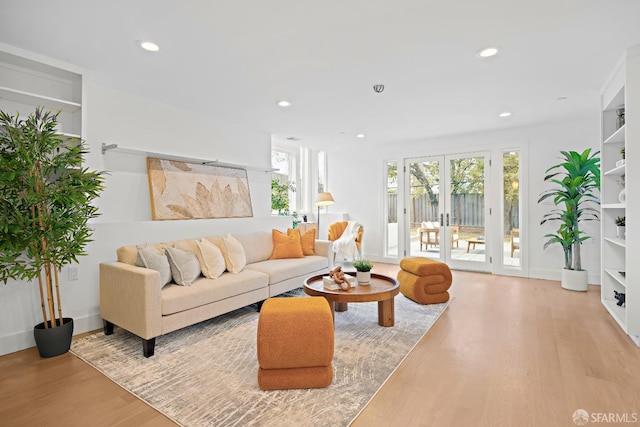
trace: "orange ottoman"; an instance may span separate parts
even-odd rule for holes
[[[407,297],[421,304],[431,304],[442,303],[448,301],[450,297],[448,291],[452,283],[452,275],[448,266],[442,262],[422,257],[416,257],[414,258],[405,258],[400,261],[400,265],[401,269],[397,276],[398,281],[400,285],[400,292]]]
[[[332,312],[326,299],[322,297],[291,297],[289,298],[269,298],[263,304],[259,316],[257,334],[257,356],[259,365],[258,378],[259,387],[263,390],[314,388],[329,387],[333,378],[332,360],[334,353],[334,328]]]

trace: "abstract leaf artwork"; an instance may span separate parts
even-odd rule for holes
[[[152,220],[172,220],[218,218],[253,217],[252,207],[246,170],[240,169],[153,158],[147,158],[147,168],[150,188]]]

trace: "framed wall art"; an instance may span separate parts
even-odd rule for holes
[[[147,158],[147,168],[150,192],[152,216],[153,220],[171,220],[252,217],[253,215],[247,173],[245,169],[217,166],[154,158]]]

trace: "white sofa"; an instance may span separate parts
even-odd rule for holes
[[[331,241],[315,240],[315,254],[303,258],[269,259],[274,249],[271,232],[255,232],[232,236],[242,244],[246,258],[246,266],[238,273],[233,274],[226,271],[215,280],[199,276],[191,286],[180,286],[173,282],[163,287],[160,281],[160,273],[154,270],[136,266],[138,251],[136,245],[120,247],[117,251],[117,262],[100,263],[100,312],[104,322],[105,335],[112,334],[115,325],[141,337],[143,341],[143,353],[145,357],[153,356],[156,337],[237,309],[258,302],[258,309],[265,299],[302,286],[304,279],[309,276],[328,272],[332,251]],[[155,244],[155,247],[182,245],[195,246],[195,239]],[[205,238],[220,247],[221,236],[212,236]]]

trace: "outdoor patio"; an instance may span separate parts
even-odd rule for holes
[[[452,250],[451,258],[457,260],[484,262],[485,260],[486,252],[484,244],[478,243],[469,245],[469,240],[479,240],[478,238],[483,235],[484,229],[480,228],[461,227],[457,245],[454,243]],[[424,242],[421,250],[418,229],[414,227],[410,236],[411,242],[409,256],[422,256],[435,259],[439,259],[439,246],[426,246]],[[511,236],[505,234],[503,248],[503,265],[506,266],[516,267],[520,266],[520,249],[515,249],[512,258],[511,253]],[[389,255],[399,254],[397,240],[398,232],[396,223],[387,223],[388,241],[388,251]]]
[[[484,262],[486,254],[484,244],[475,244],[475,249],[473,243],[467,253],[468,241],[461,239],[458,246],[452,248],[451,258],[457,260]],[[410,256],[421,256],[435,259],[439,259],[439,246],[432,246],[427,249],[424,244],[420,251],[420,243],[417,237],[411,240]],[[520,249],[515,249],[513,258],[511,257],[510,242],[505,242],[503,248],[503,265],[517,267],[520,265]]]

